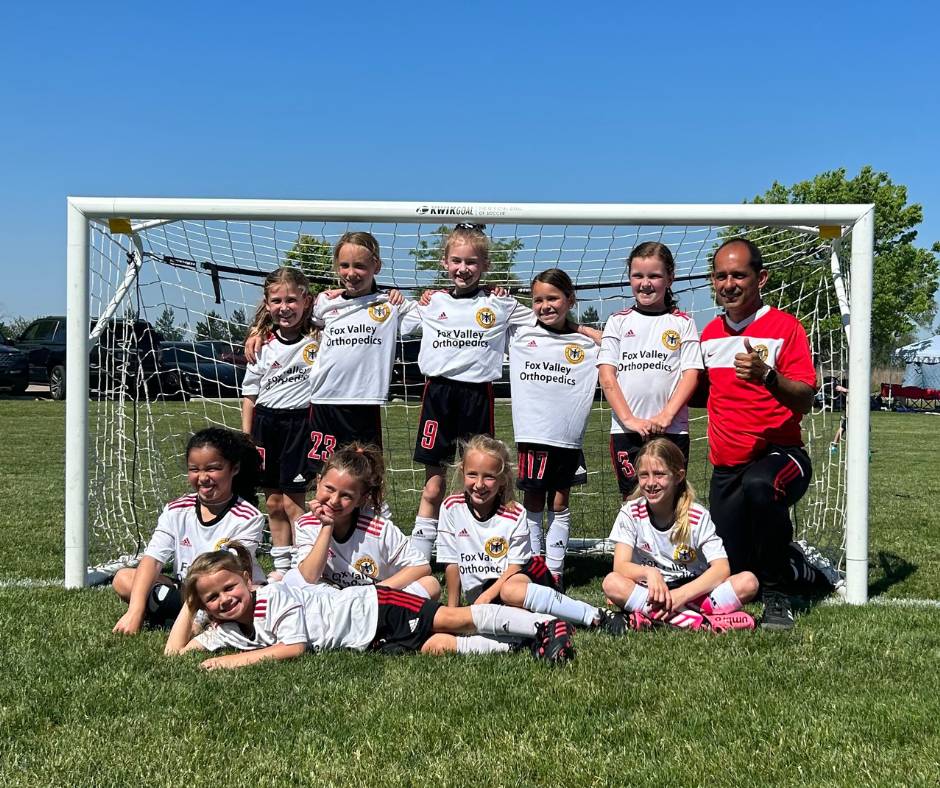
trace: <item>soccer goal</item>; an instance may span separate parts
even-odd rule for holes
[[[525,301],[533,275],[552,266],[566,270],[577,285],[579,319],[597,325],[632,302],[624,261],[637,243],[654,239],[670,246],[677,263],[675,291],[681,309],[693,316],[700,330],[717,313],[708,275],[712,253],[725,237],[745,234],[761,248],[771,273],[764,300],[797,315],[808,330],[821,387],[815,408],[802,422],[814,468],[813,485],[792,513],[799,537],[845,578],[845,598],[858,604],[867,598],[868,424],[873,228],[872,205],[658,205],[69,198],[68,205],[68,315],[65,578],[68,587],[82,586],[138,558],[166,501],[186,491],[182,451],[190,433],[212,423],[240,428],[239,379],[245,367],[240,345],[262,293],[263,276],[280,265],[300,266],[318,288],[332,287],[331,246],[348,230],[369,230],[381,244],[383,266],[377,281],[410,297],[442,284],[439,262],[443,236],[457,222],[483,223],[492,242],[491,269],[485,282],[503,285]],[[384,422],[390,504],[395,521],[409,532],[424,481],[424,471],[411,460],[423,381],[417,368],[415,341],[401,341]],[[584,445],[589,483],[572,491],[572,547],[601,550],[620,503],[608,453],[610,410],[598,392]],[[692,410],[690,480],[706,499],[708,473],[705,410]],[[497,436],[512,442],[510,392],[505,379],[497,384]],[[834,449],[830,444],[844,414],[849,416],[846,439]],[[834,388],[848,381],[848,405]]]

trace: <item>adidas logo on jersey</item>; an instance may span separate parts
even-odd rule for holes
[[[469,537],[469,534],[466,528],[462,528],[458,534],[458,537]]]
[[[276,360],[272,363],[271,367],[272,369],[281,367],[281,364]]]
[[[648,543],[645,542],[640,545],[640,549],[641,549],[647,552],[652,552],[652,548],[651,547]]]
[[[192,544],[188,537],[184,537],[184,538],[181,543],[181,546],[186,547],[192,547]]]
[[[528,343],[527,347],[538,347],[537,341],[533,339]]]
[[[636,336],[634,331],[632,330],[634,329],[629,329],[624,335],[625,338],[632,338]]]
[[[414,618],[409,620],[409,627],[411,632],[413,633],[415,632],[420,619]]]
[[[440,320],[444,320],[448,319],[446,312],[442,311],[439,315],[437,319]]]
[[[306,481],[303,475],[299,474],[292,480],[296,483],[302,483]]]

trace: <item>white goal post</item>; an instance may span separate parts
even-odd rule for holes
[[[461,222],[484,223],[494,239],[504,238],[511,272],[516,249],[529,266],[506,275],[523,288],[539,269],[557,266],[568,270],[587,303],[605,312],[630,289],[623,276],[623,261],[631,246],[642,240],[661,240],[673,249],[689,295],[705,317],[710,296],[703,266],[720,238],[759,227],[769,244],[780,243],[783,256],[800,262],[805,251],[798,245],[784,248],[774,231],[811,238],[813,259],[832,258],[829,298],[813,280],[791,289],[800,304],[829,299],[812,317],[831,327],[833,315],[848,341],[825,339],[847,347],[847,359],[827,361],[838,378],[848,371],[847,431],[844,456],[832,466],[830,480],[819,505],[843,523],[842,552],[837,562],[845,578],[844,597],[853,604],[868,601],[868,528],[869,392],[874,210],[873,205],[729,204],[584,204],[175,199],[69,197],[68,201],[67,308],[65,586],[82,587],[96,578],[89,570],[90,499],[121,454],[91,446],[90,417],[100,422],[101,440],[131,447],[133,473],[155,474],[161,463],[162,425],[152,414],[153,402],[129,403],[123,393],[107,396],[108,406],[98,413],[87,395],[96,385],[90,373],[89,356],[105,329],[123,313],[125,321],[157,320],[156,310],[172,304],[206,323],[227,289],[236,288],[239,316],[260,298],[258,275],[283,263],[300,240],[314,237],[328,249],[344,229],[372,231],[381,240],[385,263],[379,282],[414,292],[429,282],[414,274],[415,262],[434,249],[436,227]],[[209,415],[210,403],[183,415],[196,425],[204,417],[227,424],[238,405],[213,403],[225,411],[219,419]],[[131,492],[113,507],[134,506],[139,493],[135,480]],[[139,446],[138,423],[148,422],[147,446]],[[198,275],[208,282],[198,296],[190,280]],[[156,288],[162,295],[142,299],[142,287]],[[187,339],[194,343],[201,334],[187,323]],[[175,282],[160,279],[169,266],[174,270]],[[127,410],[133,410],[133,430],[124,426]],[[851,244],[849,266],[838,254]],[[137,462],[146,455],[151,463],[143,472]]]

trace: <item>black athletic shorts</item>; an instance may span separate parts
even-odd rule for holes
[[[310,450],[309,409],[276,409],[256,404],[253,418],[251,436],[257,447],[262,461],[261,488],[288,492],[302,492],[307,490],[313,475],[308,466],[307,456]]]
[[[630,432],[610,435],[610,452],[611,460],[617,479],[619,489],[622,496],[629,496],[635,489],[638,484],[635,467],[636,458],[645,442],[638,433]],[[688,434],[665,433],[654,437],[663,437],[675,444],[683,453],[687,466],[689,457],[690,438]]]
[[[311,404],[309,462],[311,470],[316,475],[335,450],[356,441],[382,448],[382,428],[380,406],[375,404],[363,405],[334,404]]]
[[[371,645],[371,649],[391,654],[418,652],[433,633],[433,620],[441,603],[399,590],[381,586],[376,587],[378,599],[378,620],[375,638]]]
[[[427,466],[439,466],[454,461],[459,440],[466,440],[476,434],[494,435],[494,403],[492,383],[471,383],[436,377],[427,380],[424,391],[413,460]]]
[[[546,586],[555,590],[560,590],[551,572],[548,568],[544,558],[540,555],[534,555],[522,566],[520,573],[526,575],[534,584]],[[499,578],[493,578],[472,589],[464,594],[465,599],[468,604],[473,604],[483,592],[492,586]],[[493,604],[502,604],[497,598]]]
[[[518,459],[517,488],[526,491],[551,491],[568,490],[571,486],[586,484],[587,474],[584,456],[582,449],[567,448],[531,443],[517,443]]]

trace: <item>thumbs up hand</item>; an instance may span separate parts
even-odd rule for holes
[[[758,352],[752,347],[748,338],[743,337],[745,352],[736,354],[734,360],[735,371],[737,379],[759,384],[762,383],[769,367],[761,358]]]

